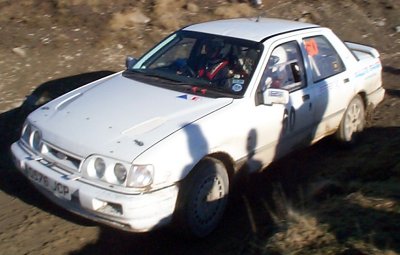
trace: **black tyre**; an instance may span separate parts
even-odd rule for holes
[[[225,210],[227,202],[229,190],[229,179],[225,167],[221,161],[211,158],[204,158],[183,181],[179,192],[177,214],[177,227],[179,231],[190,237],[204,237],[211,233],[217,226]]]
[[[357,134],[364,130],[365,124],[365,109],[364,104],[360,96],[358,95],[352,99],[347,108],[341,122],[338,130],[336,134],[338,139],[343,142],[348,143],[354,143],[356,139]]]

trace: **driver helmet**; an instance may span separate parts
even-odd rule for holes
[[[272,52],[268,65],[270,65],[272,82],[271,87],[276,88],[280,88],[286,83],[287,79],[286,66],[288,59],[287,53],[284,47],[283,46],[279,46]]]

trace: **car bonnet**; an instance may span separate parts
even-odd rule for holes
[[[149,85],[126,78],[119,74],[110,79],[71,92],[51,102],[32,113],[28,118],[32,124],[41,130],[44,141],[65,151],[83,158],[95,154],[103,155],[130,162],[144,151],[163,139],[186,125],[231,103],[233,99],[229,98],[209,98],[180,92]]]

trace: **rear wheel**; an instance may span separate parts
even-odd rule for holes
[[[353,143],[356,139],[357,134],[364,130],[365,123],[365,109],[364,104],[360,96],[358,95],[352,99],[346,110],[337,132],[337,136],[339,140],[348,143]]]
[[[222,162],[213,158],[206,158],[201,161],[183,182],[180,188],[178,200],[177,220],[180,225],[176,226],[186,234],[193,237],[204,237],[212,232],[217,226],[225,210],[229,191],[229,179],[225,167]]]

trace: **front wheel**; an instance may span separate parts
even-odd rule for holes
[[[346,110],[337,132],[337,136],[340,141],[347,143],[354,143],[357,135],[359,133],[364,129],[365,123],[365,109],[364,104],[360,96],[358,95],[352,99]]]
[[[225,210],[229,191],[229,179],[225,167],[222,162],[213,158],[206,158],[201,161],[183,181],[179,192],[177,213],[178,229],[183,231],[187,235],[195,237],[204,237],[211,233],[217,226]]]

